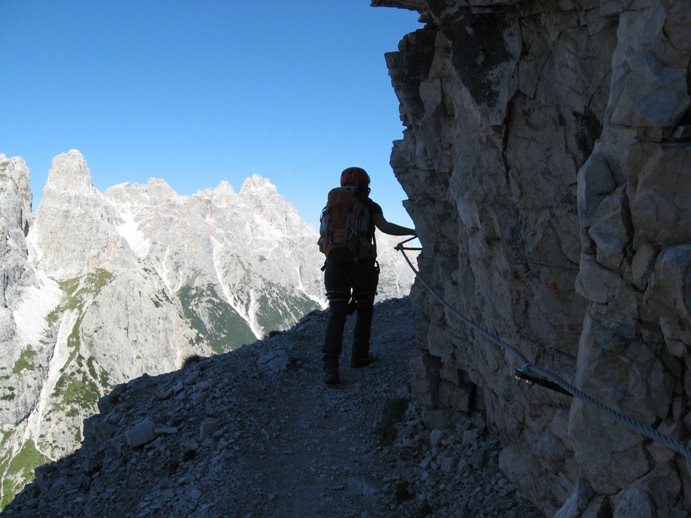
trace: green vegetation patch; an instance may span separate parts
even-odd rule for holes
[[[48,328],[52,328],[53,326],[57,324],[60,315],[62,310],[61,310],[59,305],[49,313],[45,318]]]
[[[97,384],[85,376],[81,379],[77,379],[63,375],[59,378],[54,391],[53,396],[61,399],[65,406],[71,406],[76,405],[82,408],[97,402],[99,395]]]
[[[7,393],[0,396],[0,400],[5,401],[12,401],[14,400],[16,396],[15,391],[16,389],[12,386],[8,386],[4,388],[7,390]]]
[[[33,371],[36,367],[32,361],[32,360],[38,353],[29,346],[21,353],[19,358],[15,364],[12,370],[13,374],[20,374],[24,370]]]
[[[0,470],[5,473],[5,477],[2,482],[2,499],[0,502],[0,511],[4,508],[24,486],[34,478],[34,469],[51,461],[48,457],[44,456],[36,447],[33,441],[29,440],[23,446],[18,453],[14,457],[4,456],[0,459]]]
[[[69,310],[83,310],[84,304],[88,296],[95,296],[107,285],[114,279],[114,275],[110,272],[104,269],[97,269],[81,277],[66,280],[59,283],[60,288],[63,292],[63,296],[61,301],[56,308],[51,311],[45,318],[49,328],[52,328],[58,321],[62,313]],[[68,345],[73,345],[78,344],[78,337],[73,333],[71,336],[72,342]]]
[[[233,350],[245,344],[252,343],[257,339],[249,326],[241,316],[216,291],[213,285],[209,284],[203,287],[188,284],[181,288],[177,293],[181,303],[184,315],[192,327],[197,331],[199,338],[205,338],[213,350],[219,354]]]
[[[74,417],[80,415],[80,411],[94,408],[99,398],[114,387],[107,372],[91,357],[85,361],[81,354],[75,354],[73,365],[77,370],[64,368],[55,386],[52,396],[56,402],[54,410],[64,410],[67,417]]]
[[[97,269],[92,272],[87,273],[86,275],[61,282],[60,286],[65,295],[59,307],[62,311],[74,309],[81,309],[86,298],[90,295],[96,295],[107,285],[113,280],[114,276],[112,273],[104,269]]]
[[[153,303],[156,308],[162,307],[164,303],[167,304],[171,304],[172,302],[170,298],[167,293],[163,289],[155,294],[155,297],[151,299]]]
[[[278,330],[294,324],[307,314],[314,310],[319,309],[319,305],[304,294],[290,291],[279,285],[273,284],[269,284],[266,292],[259,297],[258,302],[257,320],[262,327],[266,330]]]

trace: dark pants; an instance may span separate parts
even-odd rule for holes
[[[329,302],[329,317],[324,344],[322,349],[324,370],[336,370],[342,350],[343,342],[343,336],[351,293],[356,302],[357,314],[351,356],[352,360],[357,361],[367,357],[369,351],[374,299],[378,283],[379,273],[379,267],[375,260],[341,261],[329,259],[326,264],[324,272],[324,280]]]

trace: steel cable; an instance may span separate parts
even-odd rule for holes
[[[411,248],[402,246],[417,237],[417,235],[398,244],[395,249],[401,252],[404,258],[415,275],[433,297],[439,301],[443,306],[467,325],[495,344],[509,351],[517,357],[522,364],[517,371],[527,375],[531,374],[547,379],[556,384],[573,396],[606,414],[621,423],[685,456],[691,470],[691,450],[686,443],[671,438],[663,434],[658,430],[638,422],[609,407],[605,404],[580,390],[560,376],[548,370],[532,364],[518,348],[496,337],[451,306],[422,276],[412,263],[405,250],[421,250],[421,248]]]

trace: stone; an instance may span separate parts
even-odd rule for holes
[[[616,184],[605,157],[600,154],[593,153],[584,164],[578,172],[578,202],[579,214],[581,226],[587,229],[591,226],[593,218],[601,202],[616,189]]]
[[[434,447],[438,445],[443,435],[443,431],[436,428],[431,431],[430,436],[430,444],[433,448]]]
[[[410,363],[411,369],[414,374],[415,383],[412,390],[417,400],[426,405],[432,408],[436,407],[438,399],[438,391],[437,387],[439,374],[438,373],[438,361],[433,356],[422,354],[414,357],[410,359]]]
[[[288,356],[285,351],[275,351],[277,352],[268,353],[261,356],[258,360],[259,367],[270,372],[276,372],[287,369],[289,362]]]
[[[420,469],[425,470],[429,467],[433,457],[430,455],[428,455],[421,461],[419,465]]]
[[[641,244],[633,257],[631,268],[633,284],[641,291],[645,291],[650,283],[657,252],[651,243],[647,242]]]
[[[444,429],[448,427],[450,420],[447,414],[442,410],[434,410],[426,409],[422,417],[423,422],[428,429]]]
[[[657,246],[682,244],[691,240],[691,229],[687,223],[691,215],[691,173],[686,165],[691,155],[691,151],[686,147],[653,146],[648,144],[642,147],[648,156],[643,163],[631,164],[633,178],[630,187],[629,201],[631,208],[631,220],[636,230],[633,241],[634,248],[638,249],[645,242],[655,242]]]
[[[441,460],[440,467],[441,471],[445,473],[450,473],[456,470],[458,463],[458,459],[452,456],[443,456]]]
[[[688,52],[681,49],[674,51],[670,49],[667,55],[661,55],[658,46],[669,37],[662,32],[671,25],[666,23],[669,13],[663,5],[656,5],[648,9],[622,13],[620,20],[621,51],[615,53],[613,67],[621,70],[621,90],[612,119],[613,124],[636,127],[641,126],[661,128],[675,127],[689,106],[690,102],[686,80],[685,61],[688,65]],[[680,56],[682,60],[682,66],[676,61]],[[620,78],[615,75],[615,82]]]
[[[155,425],[153,421],[149,418],[145,418],[126,431],[125,436],[130,447],[137,448],[152,441],[156,438]]]
[[[619,275],[605,268],[599,264],[595,255],[584,253],[581,257],[581,267],[575,282],[576,288],[579,294],[590,300],[601,304],[605,304],[610,300],[616,297],[622,287],[622,281]]]
[[[209,437],[215,433],[218,429],[218,420],[213,418],[208,418],[201,422],[199,436],[201,440],[203,440]]]
[[[630,219],[627,199],[625,190],[622,186],[605,198],[598,207],[591,223],[588,233],[595,243],[596,251],[596,261],[600,264],[613,271],[618,272],[623,262],[626,250],[630,243],[633,229]]]
[[[691,339],[685,276],[691,238],[688,123],[690,49],[691,11],[687,3],[661,0],[529,2],[444,0],[417,7],[428,24],[386,58],[405,126],[404,137],[394,145],[390,164],[411,199],[406,203],[425,246],[419,264],[423,277],[455,308],[474,319],[491,334],[515,346],[524,355],[644,425],[663,422],[672,406],[674,387],[689,384],[675,365],[687,356]],[[500,456],[502,470],[548,515],[608,514],[622,494],[631,495],[631,486],[651,492],[649,455],[643,437],[632,428],[602,424],[609,419],[576,399],[556,397],[548,390],[515,391],[507,381],[516,367],[512,355],[497,352],[485,337],[468,330],[465,321],[439,312],[438,301],[418,282],[412,291],[416,314],[430,317],[415,319],[416,335],[424,362],[416,363],[412,382],[423,405],[446,412],[452,422],[462,419],[454,399],[455,387],[483,396],[483,409],[470,398],[465,413],[479,412],[503,435],[506,453]],[[690,505],[670,493],[638,502],[653,514],[691,512]],[[580,472],[593,490],[588,504],[570,498]],[[471,380],[475,387],[469,391],[464,380]],[[557,481],[553,473],[569,474]]]

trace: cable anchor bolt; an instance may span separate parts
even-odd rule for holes
[[[530,387],[532,387],[534,384],[528,372],[530,366],[531,365],[527,363],[522,365],[516,369],[514,378],[517,384],[519,384],[522,382]]]

